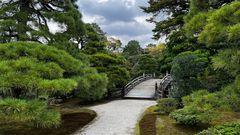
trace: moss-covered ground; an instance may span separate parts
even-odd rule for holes
[[[156,128],[155,124],[157,117],[157,113],[155,112],[156,108],[156,106],[152,106],[145,110],[145,111],[142,116],[138,122],[136,126],[136,135],[156,135]]]
[[[171,119],[168,115],[159,115],[157,119],[156,126],[157,131],[157,135],[193,135],[199,132],[208,127],[208,125],[196,126],[189,126],[181,125],[176,123],[175,120]]]
[[[155,106],[151,106],[144,112],[141,118],[138,122],[136,126],[136,135],[193,135],[211,126],[212,126],[225,123],[232,122],[240,121],[240,113],[234,112],[222,112],[218,119],[212,121],[210,125],[205,125],[187,126],[176,123],[176,121],[168,117],[170,116],[166,115],[161,115],[156,112],[157,107]]]

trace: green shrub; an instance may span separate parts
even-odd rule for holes
[[[197,134],[200,135],[239,135],[240,133],[240,123],[229,123],[231,124],[218,125],[220,126],[213,127],[203,131]]]
[[[71,79],[56,79],[54,80],[44,80],[39,82],[39,91],[40,89],[42,93],[49,93],[55,95],[53,94],[63,95],[69,93],[74,89],[77,87],[77,82]]]
[[[51,127],[60,123],[60,114],[55,111],[47,109],[47,105],[45,103],[34,100],[18,100],[21,99],[33,99],[44,95],[46,97],[63,96],[67,94],[71,94],[73,90],[79,91],[81,93],[79,97],[84,99],[82,100],[93,101],[98,100],[102,98],[106,91],[107,83],[107,79],[106,75],[98,74],[98,72],[94,69],[74,58],[69,54],[64,51],[59,50],[53,47],[31,42],[12,42],[14,43],[0,44],[0,92],[5,98],[9,97],[18,99],[0,99],[0,120],[28,123],[38,127]],[[75,80],[75,78],[85,78],[84,82],[82,81]]]
[[[195,110],[189,109],[183,108],[185,109],[180,109],[175,111],[171,113],[170,112],[170,117],[176,120],[178,123],[188,125],[195,125],[201,123],[201,121],[198,117]]]
[[[0,46],[0,60],[10,60],[10,59],[14,60],[18,59],[22,57],[29,57],[37,59],[39,61],[47,63],[49,62],[53,62],[59,65],[65,72],[63,73],[68,75],[71,74],[75,74],[79,72],[79,69],[83,64],[79,61],[71,56],[71,55],[64,51],[56,49],[55,47],[48,46],[37,43],[31,42],[14,42],[10,43],[2,44]]]
[[[118,66],[110,66],[106,69],[108,70],[104,73],[106,73],[108,78],[109,78],[108,88],[111,89],[118,88],[122,88],[126,83],[127,85],[127,83],[129,79],[129,73],[126,68]]]
[[[192,104],[197,98],[200,98],[210,93],[206,90],[200,90],[195,92],[194,92],[188,96],[186,96],[182,98],[182,103],[183,101],[184,106],[188,106]]]
[[[189,51],[178,54],[174,59],[172,63],[172,67],[171,71],[173,78],[175,82],[174,85],[175,83],[174,89],[169,93],[171,97],[178,98],[179,100],[184,96],[191,94],[194,90],[199,89],[205,88],[201,82],[201,78],[198,76],[202,76],[204,73],[209,63],[209,58],[208,60],[209,54],[209,52],[200,50],[198,50],[193,52]]]
[[[234,83],[231,84],[223,88],[222,93],[221,91],[222,96],[222,100],[221,100],[224,105],[225,103],[225,106],[229,107],[232,111],[236,112],[240,112],[240,76],[238,75],[235,80]]]
[[[108,79],[106,75],[107,74],[93,74],[82,77],[78,77],[74,79],[78,82],[77,91],[76,89],[75,93],[81,100],[86,101],[94,101],[99,100],[103,97],[107,90],[106,88],[108,83]]]
[[[35,100],[31,100],[27,101],[28,100],[13,99],[7,98],[9,99],[1,99],[0,102],[0,119],[1,121],[10,122],[23,122],[31,125],[36,127],[40,127],[49,128],[49,127],[58,126],[61,122],[61,116],[59,112],[52,110],[51,110],[47,108],[47,104],[44,102]]]
[[[171,118],[175,119],[178,123],[189,125],[193,125],[203,123],[208,123],[210,122],[219,116],[221,111],[238,111],[240,102],[238,94],[233,91],[237,90],[232,86],[236,86],[234,84],[228,86],[221,91],[213,93],[210,93],[206,90],[200,90],[195,92],[188,96],[186,96],[182,98],[183,100],[184,108],[181,109],[173,112],[170,114]]]
[[[2,44],[0,46],[0,92],[4,94],[6,97],[25,98],[29,95],[33,95],[35,97],[43,95],[60,96],[71,93],[72,90],[76,90],[77,86],[89,85],[85,90],[81,89],[81,91],[89,91],[90,95],[86,96],[79,96],[87,100],[86,98],[91,98],[88,100],[92,100],[96,98],[99,99],[105,94],[106,88],[107,80],[105,76],[101,75],[94,69],[74,58],[70,55],[64,51],[57,49],[53,47],[31,42],[16,42],[12,43]],[[74,78],[83,78],[85,77],[87,78],[83,85],[81,81],[77,82]],[[95,85],[91,84],[98,83]]]
[[[0,91],[1,91],[6,94],[5,95],[14,97],[25,96],[24,93],[26,94],[30,92],[36,92],[36,90],[38,90],[38,94],[53,94],[57,93],[62,94],[70,93],[76,86],[77,85],[75,81],[70,79],[63,79],[63,69],[59,67],[60,66],[56,64],[51,62],[49,63],[39,62],[35,59],[27,58],[23,57],[16,60],[10,60],[0,61],[0,81],[2,85],[0,87]],[[9,95],[6,93],[12,93],[8,91],[16,91],[16,90],[20,93],[17,95]],[[14,93],[18,93],[16,92],[11,92]]]
[[[235,82],[225,87],[220,91],[214,93],[210,93],[206,90],[201,90],[194,92],[188,96],[186,96],[182,98],[184,106],[184,108],[176,111],[175,111],[169,115],[178,122],[182,124],[191,125],[202,123],[208,123],[215,119],[219,115],[221,111],[240,111],[239,86],[240,78],[238,77],[237,76]]]
[[[105,73],[109,79],[109,81],[107,87],[109,89],[121,88],[122,87],[127,83],[130,77],[129,74],[128,70],[125,68],[127,67],[126,62],[127,64],[126,59],[118,55],[113,54],[109,53],[110,54],[104,53],[97,53],[93,55],[91,55],[90,60],[91,65],[96,68],[99,73]]]
[[[157,106],[158,108],[158,112],[165,114],[168,114],[173,111],[176,110],[176,109],[178,105],[178,104],[177,100],[176,100],[172,98],[162,98],[164,99],[160,99],[156,102],[158,102]]]
[[[221,102],[222,95],[221,97],[220,93],[209,93],[208,91],[204,90],[200,90],[198,91],[197,91],[188,96],[183,97],[183,100],[184,108],[180,109],[175,111],[170,114],[170,117],[176,120],[178,123],[188,125],[194,125],[204,123],[208,123],[212,121],[219,113],[219,110],[229,109]]]

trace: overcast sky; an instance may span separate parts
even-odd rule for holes
[[[123,44],[123,46],[126,45],[129,40],[138,40],[143,47],[148,44],[151,43],[155,43],[157,42],[151,39],[152,35],[152,30],[154,27],[154,25],[145,21],[145,20],[149,15],[143,13],[139,6],[146,6],[147,4],[147,0],[79,0],[78,3],[81,14],[82,13],[83,17],[83,21],[87,23],[96,23],[101,27],[103,31],[107,33],[107,36],[111,36],[117,38],[121,40]]]

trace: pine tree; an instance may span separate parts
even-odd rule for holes
[[[106,53],[107,49],[106,51],[107,37],[105,35],[106,33],[102,31],[100,27],[95,23],[91,24],[85,24],[86,32],[86,33],[82,42],[82,44],[81,49],[82,49],[84,53],[89,54],[102,53]]]
[[[189,4],[188,0],[177,0],[179,1],[173,0],[150,0],[148,1],[149,5],[148,7],[141,7],[145,13],[152,14],[152,16],[148,21],[152,23],[155,23],[155,27],[153,30],[154,35],[153,36],[154,39],[158,39],[164,36],[167,36],[173,32],[178,30],[182,27],[184,23],[183,18],[187,13],[189,8]],[[160,16],[160,15],[164,15],[165,16]]]
[[[77,6],[73,3],[77,0],[52,0],[54,1],[46,0],[5,0],[0,2],[0,43],[4,43],[14,41],[35,41],[43,43],[51,44],[55,44],[57,42],[62,44],[60,45],[66,45],[67,42],[69,46],[72,45],[71,49],[78,49],[78,45],[79,45],[85,32],[83,23],[81,20],[81,15],[77,8]],[[51,23],[57,24],[61,29],[61,31],[50,31],[50,27],[53,27]],[[63,49],[65,47],[58,47]]]

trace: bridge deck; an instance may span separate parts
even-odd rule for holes
[[[160,79],[151,79],[147,80],[134,87],[128,94],[123,97],[128,98],[148,98],[150,99],[154,97],[155,93],[155,82],[158,82],[159,84]]]

